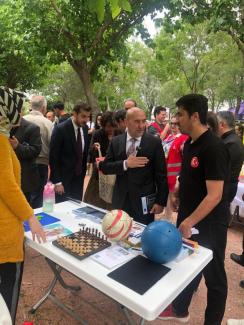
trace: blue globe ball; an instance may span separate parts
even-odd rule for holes
[[[143,252],[149,259],[153,261],[161,264],[166,263],[174,259],[179,253],[181,249],[182,245],[182,237],[179,231],[174,225],[167,221],[163,220],[158,220],[160,221],[155,221],[149,224],[142,233],[141,242]]]

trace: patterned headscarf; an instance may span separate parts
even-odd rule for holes
[[[0,134],[5,134],[3,135],[9,136],[9,133],[13,125],[15,125],[19,123],[20,119],[20,115],[21,111],[24,101],[23,99],[25,96],[23,93],[16,91],[6,87],[0,87]]]

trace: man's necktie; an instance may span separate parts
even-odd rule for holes
[[[81,174],[82,172],[82,161],[83,155],[82,144],[81,131],[79,126],[77,134],[76,148],[77,152],[77,159],[76,163],[75,172],[77,176]]]
[[[127,157],[129,157],[131,155],[135,156],[136,154],[136,149],[135,144],[137,140],[136,138],[131,138],[130,141],[131,143],[128,149],[126,155],[127,153]]]

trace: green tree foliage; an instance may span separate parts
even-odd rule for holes
[[[128,43],[128,57],[126,62],[114,61],[109,67],[109,69],[100,68],[100,78],[95,82],[94,86],[100,102],[103,103],[102,107],[113,109],[117,109],[122,108],[124,99],[127,98],[134,98],[137,102],[138,105],[148,111],[157,103],[159,90],[159,83],[156,79],[150,72],[149,63],[153,54],[153,50],[138,42]]]
[[[103,0],[95,0],[87,2],[88,6],[88,7],[91,12],[95,12],[97,16],[99,22],[102,23],[104,19],[105,15],[106,5],[108,4],[110,7],[113,19],[114,19],[120,14],[122,10],[129,12],[131,12],[131,6],[129,1],[127,0],[107,0],[109,1]]]
[[[85,100],[85,96],[83,91],[81,82],[78,76],[72,68],[67,62],[64,62],[59,65],[53,65],[50,67],[42,86],[39,89],[46,97],[49,102],[61,101],[64,102],[66,110],[71,110],[76,102],[79,100]]]
[[[231,100],[240,96],[240,86],[242,75],[241,56],[236,45],[228,34],[223,32],[213,33],[208,33],[208,23],[204,23],[192,26],[188,24],[182,25],[180,30],[177,30],[172,33],[167,33],[163,28],[159,35],[155,38],[155,59],[152,65],[152,72],[163,82],[174,80],[174,83],[181,92],[200,92],[205,93],[211,98],[211,108],[216,107],[225,100]]]
[[[101,110],[113,110],[122,108],[123,100],[128,97],[132,97],[138,102],[138,106],[146,110],[149,118],[152,107],[158,105],[164,105],[173,109],[176,101],[180,96],[193,91],[204,93],[208,97],[210,109],[217,110],[224,103],[228,102],[230,106],[236,105],[236,100],[240,93],[240,87],[242,72],[242,65],[241,54],[236,45],[226,32],[208,33],[208,23],[193,26],[187,24],[180,30],[173,33],[168,33],[163,30],[154,38],[153,47],[147,47],[144,43],[133,40],[127,43],[127,58],[125,62],[116,60],[106,66],[101,66],[94,81],[94,91],[99,101]],[[43,94],[48,94],[49,98],[53,100],[60,99],[66,101],[67,105],[72,106],[76,99],[83,98],[84,93],[80,92],[80,80],[67,63],[60,66],[55,66],[47,76],[46,85],[42,90]]]
[[[194,1],[190,0],[176,0],[168,2],[168,11],[164,21],[169,29],[180,27],[182,22],[187,22],[193,25],[194,24],[208,20],[210,21],[209,30],[214,32],[221,31],[228,33],[236,44],[242,56],[242,72],[241,81],[239,84],[239,93],[242,95],[237,97],[236,112],[237,114],[240,107],[241,99],[244,93],[244,73],[243,75],[244,66],[244,0],[238,0],[196,0]],[[175,24],[171,24],[173,20]]]
[[[196,1],[188,0],[175,0],[168,3],[168,10],[166,17],[168,25],[172,27],[172,18],[175,18],[175,26],[179,28],[181,21],[187,22],[193,25],[193,24],[209,20],[210,22],[209,26],[211,31],[215,32],[218,31],[223,31],[228,33],[234,40],[237,44],[240,50],[244,51],[244,31],[243,27],[244,23],[244,4],[243,0],[199,0],[201,1],[195,0]]]
[[[47,58],[47,61],[55,63],[67,61],[77,73],[82,83],[85,95],[91,106],[96,110],[98,106],[97,98],[94,94],[92,85],[97,76],[97,73],[100,66],[105,66],[112,61],[126,56],[126,49],[124,45],[125,41],[132,32],[134,27],[138,25],[142,22],[144,16],[158,9],[161,9],[163,5],[162,1],[153,0],[149,1],[145,0],[141,1],[135,0],[112,0],[108,1],[102,0],[17,0],[8,0],[8,5],[12,7],[9,11],[9,18],[13,26],[13,33],[22,35],[23,40],[30,50],[34,53],[38,48],[38,54]],[[11,12],[16,14],[13,22]]]
[[[24,90],[36,87],[40,85],[42,76],[46,73],[47,66],[44,61],[42,61],[38,55],[33,55],[29,49],[24,45],[22,36],[13,32],[13,22],[9,18],[9,6],[3,2],[0,5],[0,32],[1,36],[0,51],[0,81],[1,85],[5,85],[11,88],[17,88]],[[15,20],[15,13],[12,13],[12,19]]]

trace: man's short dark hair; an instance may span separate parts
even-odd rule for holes
[[[114,118],[117,123],[119,123],[121,120],[124,121],[126,117],[126,111],[125,109],[121,109],[119,110],[114,113]]]
[[[224,121],[227,125],[229,128],[234,129],[235,125],[235,121],[234,114],[232,112],[228,111],[220,111],[217,113],[217,117],[221,120],[225,120]]]
[[[80,101],[78,102],[74,105],[73,112],[76,112],[78,114],[82,111],[91,112],[91,107],[86,103]]]
[[[208,99],[204,96],[200,94],[189,94],[182,97],[176,102],[176,106],[178,107],[182,107],[186,112],[187,110],[188,115],[192,117],[193,113],[197,112],[199,115],[200,122],[204,125],[208,124],[207,123],[208,102]]]
[[[53,109],[64,110],[64,103],[60,101],[57,102],[53,104]]]
[[[161,114],[159,113],[163,111],[164,112],[168,111],[167,110],[165,107],[161,106],[156,106],[154,110],[154,116],[156,119],[156,115]]]

